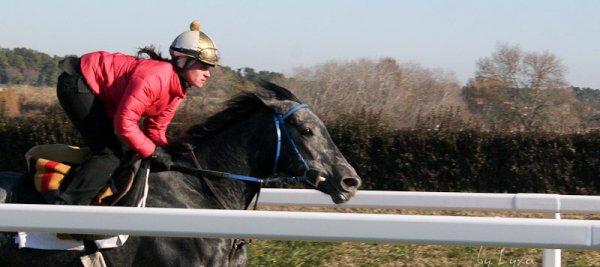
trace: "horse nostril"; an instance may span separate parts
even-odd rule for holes
[[[342,179],[341,184],[344,189],[349,190],[353,190],[357,189],[360,185],[361,184],[361,180],[359,178],[351,177],[346,177]]]

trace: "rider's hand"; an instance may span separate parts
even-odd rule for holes
[[[153,167],[157,167],[157,169],[164,170],[170,170],[170,169],[173,164],[171,156],[164,149],[164,148],[157,146],[154,152],[148,157],[151,161]]]

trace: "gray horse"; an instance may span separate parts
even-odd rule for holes
[[[244,93],[230,100],[227,108],[211,117],[204,123],[192,127],[167,149],[180,169],[151,173],[149,179],[150,190],[146,206],[153,207],[207,209],[246,209],[262,185],[251,181],[213,177],[193,171],[199,167],[205,169],[251,177],[293,177],[329,195],[335,203],[343,203],[352,198],[361,184],[361,180],[354,169],[345,159],[331,139],[322,121],[289,91],[271,83],[262,83],[254,93]],[[101,250],[108,266],[245,266],[247,261],[246,246],[236,246],[236,239],[143,237],[131,236],[122,247]],[[86,253],[80,251],[56,251],[25,249],[18,249],[13,242],[13,233],[0,233],[0,266],[81,266],[80,257]],[[12,172],[0,172],[0,202],[21,174]]]

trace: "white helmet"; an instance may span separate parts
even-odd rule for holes
[[[196,59],[212,66],[216,65],[218,63],[219,57],[218,51],[213,40],[200,30],[200,21],[193,21],[190,25],[190,30],[184,32],[177,36],[171,45],[169,50],[172,58],[174,59],[181,56],[190,57]]]

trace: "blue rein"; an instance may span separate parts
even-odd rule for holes
[[[215,171],[198,169],[191,170],[187,168],[177,166],[178,169],[186,171],[192,171],[214,176],[259,183],[267,183],[273,180],[277,180],[281,183],[294,183],[307,181],[306,173],[311,169],[301,154],[285,124],[285,120],[301,108],[308,108],[308,104],[299,104],[284,114],[273,114],[274,123],[276,131],[277,141],[273,172],[273,176],[268,178],[263,179],[249,176],[227,173]],[[285,177],[279,176],[278,170],[279,160],[281,154],[282,140],[282,130],[289,141],[296,155],[303,165],[305,169],[304,175],[300,176]],[[196,158],[192,151],[192,155]]]

